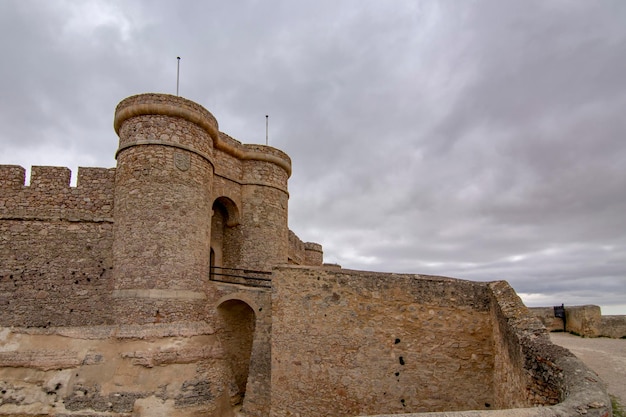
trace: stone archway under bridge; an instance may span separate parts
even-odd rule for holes
[[[234,407],[239,408],[248,415],[269,415],[270,405],[271,373],[271,294],[268,288],[250,287],[244,287],[240,285],[221,282],[213,282],[219,292],[224,294],[215,304],[220,322],[217,330],[224,353],[232,373],[232,378],[230,390],[231,403]]]

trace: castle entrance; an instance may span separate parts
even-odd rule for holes
[[[220,304],[217,309],[222,322],[223,327],[220,333],[220,338],[227,360],[230,365],[236,386],[236,392],[231,392],[231,403],[234,405],[243,403],[246,392],[246,388],[249,372],[256,320],[255,313],[251,307],[243,301],[236,299],[231,299]]]

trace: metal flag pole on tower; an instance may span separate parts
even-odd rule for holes
[[[176,89],[176,95],[179,96],[179,79],[180,61],[180,56],[178,56],[177,59],[177,72]]]
[[[266,145],[268,145],[268,120],[269,116],[267,114],[266,116]]]

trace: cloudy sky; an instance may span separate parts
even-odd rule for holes
[[[114,106],[126,96],[146,92],[176,93],[176,57],[180,55],[180,95],[200,103],[217,117],[221,130],[245,143],[265,143],[265,114],[269,114],[269,144],[289,153],[294,164],[290,183],[290,226],[303,240],[323,243],[326,261],[354,269],[435,274],[482,281],[507,279],[529,306],[598,304],[605,314],[626,314],[626,2],[622,0],[469,0],[415,1],[320,0],[305,2],[269,0],[198,1],[132,0],[1,0],[0,11],[0,163],[24,165],[92,166],[113,167],[117,140],[112,125]]]

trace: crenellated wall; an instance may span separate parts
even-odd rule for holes
[[[67,167],[32,167],[30,186],[24,186],[25,170],[18,166],[0,166],[0,288],[0,324],[12,326],[58,326],[88,325],[108,323],[113,319],[109,310],[111,291],[113,199],[115,169],[79,168],[77,186],[70,188],[70,171]]]
[[[30,186],[25,186],[25,169],[19,166],[11,165],[0,165],[0,220],[12,219],[19,220],[47,220],[51,219],[77,221],[112,222],[113,196],[115,169],[95,168],[89,168],[79,167],[76,187],[70,187],[70,169],[62,167],[33,166],[31,170]]]

